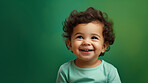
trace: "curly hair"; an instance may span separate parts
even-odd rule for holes
[[[104,23],[103,32],[104,42],[108,42],[109,44],[109,46],[108,46],[106,51],[109,51],[110,49],[110,45],[112,45],[113,44],[115,39],[115,35],[113,31],[113,22],[110,20],[108,20],[108,17],[106,13],[103,13],[99,10],[94,9],[93,7],[90,7],[83,12],[79,12],[75,10],[72,11],[69,17],[67,17],[63,23],[63,29],[64,33],[62,34],[63,38],[65,38],[66,47],[69,49],[69,48],[66,42],[67,40],[71,40],[71,36],[73,32],[74,27],[78,25],[79,24],[85,23],[89,23],[94,21],[101,22],[103,25]],[[105,53],[102,53],[98,56],[104,56]]]

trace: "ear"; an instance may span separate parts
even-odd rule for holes
[[[102,53],[104,53],[109,45],[109,43],[107,42],[105,42],[102,49]]]
[[[71,42],[70,40],[66,40],[66,42],[70,50],[72,51],[72,47]]]

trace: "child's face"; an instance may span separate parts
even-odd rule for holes
[[[84,24],[80,24],[75,27],[74,28],[71,38],[71,41],[68,41],[67,44],[68,44],[70,49],[77,57],[77,59],[85,61],[96,60],[98,60],[98,56],[99,56],[101,52],[104,53],[108,45],[109,44],[105,44],[104,42],[103,33],[102,35],[103,29],[103,24],[102,24],[99,22],[90,22],[92,23]]]

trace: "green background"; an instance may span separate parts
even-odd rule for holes
[[[66,47],[62,37],[61,38],[62,30],[62,21],[69,15],[71,11],[75,9],[79,11],[82,11],[91,6],[102,11],[107,13],[109,17],[114,21],[114,28],[116,35],[116,40],[110,51],[106,53],[106,55],[102,58],[108,62],[112,63],[118,69],[121,79],[123,83],[148,83],[148,65],[147,67],[148,59],[147,45],[148,41],[147,33],[148,31],[148,0],[1,0],[0,3],[0,83],[55,83],[57,72],[60,65],[66,62],[75,58],[75,57]]]

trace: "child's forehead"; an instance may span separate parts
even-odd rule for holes
[[[92,22],[88,23],[84,23],[80,24],[75,27],[74,26],[73,33],[81,32],[86,33],[94,33],[92,32],[102,33],[103,29],[103,27],[102,23]]]
[[[82,26],[86,26],[88,24],[92,24],[99,25],[103,27],[104,27],[104,24],[102,22],[98,21],[91,21],[93,22],[85,23],[81,23],[75,26],[75,27]]]

